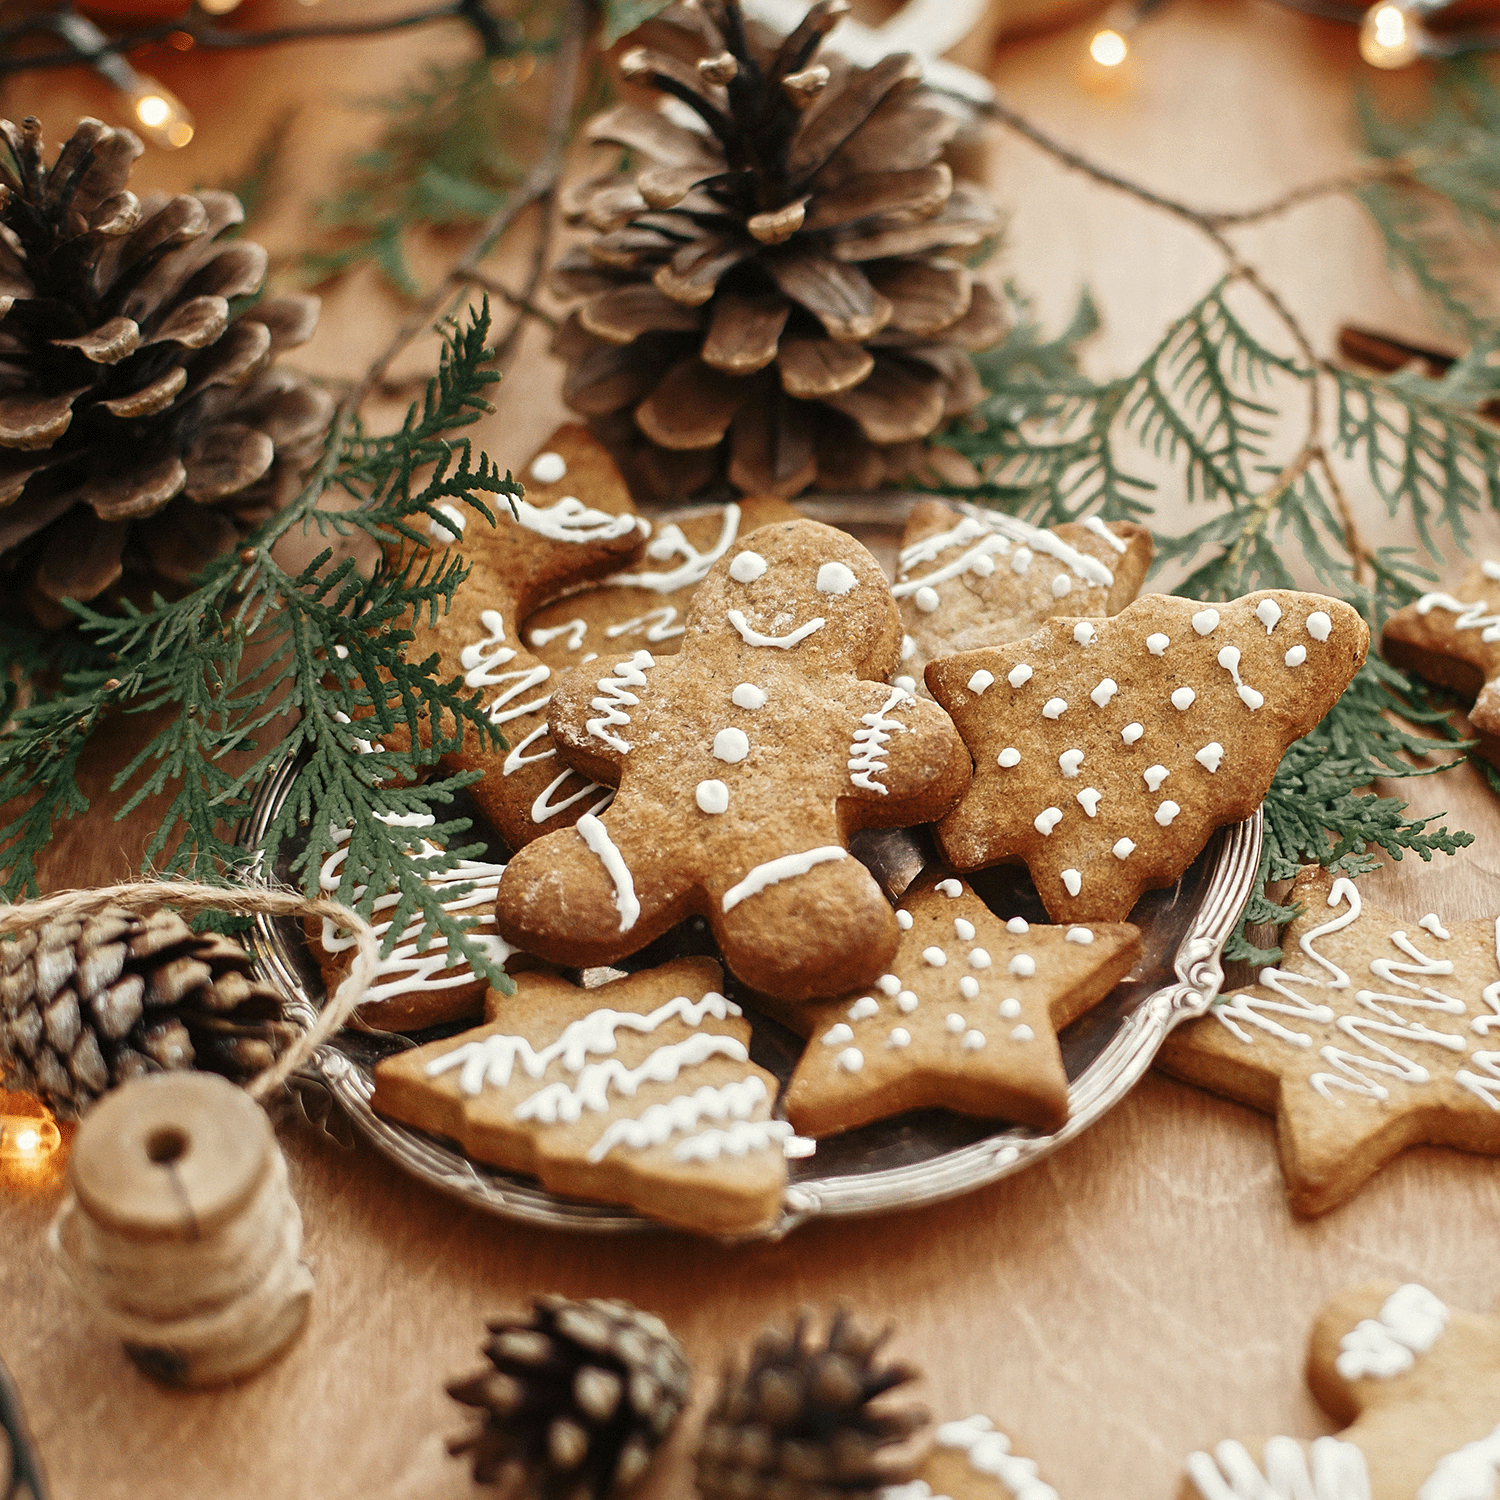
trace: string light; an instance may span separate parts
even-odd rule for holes
[[[52,1155],[61,1144],[61,1133],[55,1121],[45,1116],[16,1116],[0,1115],[0,1159],[24,1163],[36,1163]]]
[[[1389,0],[1382,0],[1367,11],[1361,23],[1358,47],[1364,60],[1373,66],[1384,69],[1399,69],[1410,65],[1420,54],[1423,29],[1419,17],[1408,13],[1407,7]]]
[[[1115,69],[1126,61],[1130,50],[1129,36],[1141,22],[1162,4],[1164,0],[1119,0],[1106,14],[1089,42],[1089,53],[1092,60],[1102,68]]]
[[[90,20],[73,12],[60,12],[55,19],[56,30],[79,52],[93,57],[95,69],[126,96],[134,121],[153,143],[171,150],[181,149],[191,142],[195,133],[193,120],[186,108],[164,85],[137,70],[120,53],[111,51],[109,38]]]

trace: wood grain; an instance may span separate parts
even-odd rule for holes
[[[917,1214],[804,1226],[780,1244],[730,1248],[665,1233],[594,1240],[520,1229],[457,1205],[401,1175],[366,1147],[342,1150],[294,1118],[280,1123],[319,1284],[307,1333],[255,1381],[212,1394],[165,1393],[148,1383],[70,1300],[43,1247],[60,1183],[0,1174],[0,1352],[16,1373],[60,1500],[124,1500],[128,1497],[444,1500],[473,1492],[442,1440],[466,1424],[440,1384],[475,1367],[484,1317],[544,1291],[627,1297],[662,1314],[682,1335],[699,1372],[699,1411],[719,1366],[767,1318],[841,1302],[899,1327],[894,1350],[927,1368],[927,1400],[941,1418],[983,1410],[1016,1433],[1066,1500],[1168,1497],[1186,1452],[1230,1434],[1330,1431],[1300,1379],[1307,1325],[1321,1302],[1365,1278],[1420,1279],[1454,1305],[1488,1310],[1500,1295],[1492,1228],[1500,1217],[1500,1175],[1493,1161],[1428,1148],[1407,1154],[1348,1205],[1310,1224],[1287,1213],[1269,1120],[1155,1075],[1077,1143],[1024,1176]],[[1104,90],[1082,65],[1088,25],[1008,46],[994,73],[1009,102],[1104,162],[1206,207],[1245,207],[1354,162],[1350,101],[1357,72],[1352,32],[1254,0],[1178,0],[1138,33],[1127,70]],[[1056,328],[1085,284],[1099,298],[1107,324],[1088,355],[1096,371],[1122,370],[1217,273],[1216,255],[1183,225],[1066,172],[1014,138],[985,138],[988,179],[1011,214],[1004,268],[1035,293],[1046,323]],[[461,45],[458,36],[427,32],[340,48],[319,45],[242,58],[151,58],[150,65],[196,112],[200,136],[179,158],[149,153],[139,175],[164,188],[222,181],[243,167],[253,123],[297,105],[281,199],[255,231],[283,258],[297,245],[338,158],[370,137],[375,121],[349,104]],[[1236,236],[1326,349],[1345,320],[1426,343],[1437,337],[1417,307],[1390,288],[1377,239],[1350,204],[1329,200]],[[1404,797],[1480,835],[1471,851],[1429,866],[1410,859],[1368,882],[1372,898],[1413,919],[1432,908],[1456,920],[1500,912],[1500,820],[1482,779],[1466,768],[1399,788]],[[560,373],[536,328],[477,438],[501,464],[517,468],[560,418]],[[361,273],[329,292],[318,337],[295,357],[309,370],[349,376],[379,350],[403,311],[372,277]],[[52,885],[86,884],[125,873],[155,826],[149,809],[116,826],[103,769],[94,774],[95,811],[58,833],[47,868]],[[82,75],[7,87],[7,111],[43,110],[53,140],[79,112],[118,119],[118,103]],[[649,1478],[642,1500],[688,1494],[691,1422]],[[1378,542],[1410,542],[1407,529],[1356,488],[1362,518]],[[1201,514],[1165,490],[1157,524],[1172,530]],[[399,362],[398,379],[431,365],[430,340]],[[293,0],[262,0],[255,20],[299,14]],[[523,245],[488,268],[504,280],[525,257]]]

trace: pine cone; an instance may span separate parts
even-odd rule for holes
[[[105,599],[131,588],[178,586],[283,501],[331,413],[331,399],[298,374],[269,367],[276,352],[308,339],[317,320],[318,299],[298,294],[267,299],[241,313],[239,304],[260,290],[268,258],[260,245],[218,237],[244,218],[240,202],[230,193],[209,191],[140,200],[124,186],[141,144],[135,134],[85,118],[46,168],[39,121],[28,117],[20,127],[0,120],[10,159],[0,150],[0,451],[0,570],[18,607],[52,628],[74,619],[57,601]]]
[[[697,1483],[705,1500],[847,1500],[909,1478],[917,1453],[892,1450],[925,1426],[929,1415],[918,1406],[870,1408],[877,1397],[914,1378],[917,1372],[906,1365],[877,1365],[876,1358],[887,1334],[872,1335],[842,1312],[836,1314],[823,1344],[808,1339],[808,1318],[802,1317],[790,1333],[770,1326],[758,1336],[747,1372],[727,1369],[717,1401],[706,1421],[697,1460]]]
[[[195,934],[177,913],[163,910],[141,918],[113,909],[82,921],[55,920],[0,944],[0,1077],[9,1072],[14,1087],[38,1095],[59,1118],[78,1118],[106,1090],[128,1079],[148,1073],[199,1068],[242,1081],[272,1062],[283,1034],[277,992],[248,977],[253,961],[240,945],[218,933]]]
[[[561,329],[553,348],[569,364],[564,399],[593,422],[636,490],[651,498],[679,498],[726,479],[745,493],[791,496],[808,487],[871,488],[886,476],[888,456],[906,464],[909,445],[975,404],[983,393],[967,351],[989,346],[1005,331],[1002,305],[954,258],[997,233],[998,211],[976,190],[957,185],[939,155],[957,122],[917,91],[920,66],[906,53],[861,70],[831,52],[814,61],[824,36],[848,8],[845,0],[820,0],[784,40],[743,19],[738,0],[705,0],[664,12],[657,29],[696,42],[697,66],[641,46],[620,63],[627,79],[652,85],[698,113],[707,130],[688,129],[671,115],[623,103],[586,126],[591,140],[624,146],[647,162],[642,169],[587,184],[572,206],[600,235],[561,258],[552,278],[555,291],[588,298]]]
[[[485,1352],[494,1368],[446,1387],[451,1396],[486,1413],[477,1435],[450,1443],[452,1453],[472,1452],[475,1481],[524,1487],[544,1500],[594,1500],[634,1485],[687,1400],[691,1374],[679,1344],[659,1319],[622,1301],[537,1298],[531,1323],[492,1321]]]

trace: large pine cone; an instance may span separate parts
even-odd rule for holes
[[[0,149],[0,518],[0,568],[16,606],[54,628],[74,618],[57,601],[99,599],[130,588],[177,587],[276,507],[330,418],[332,399],[297,374],[269,368],[275,352],[306,340],[317,323],[318,299],[297,295],[269,298],[241,312],[264,279],[267,257],[260,245],[219,236],[244,219],[240,202],[229,192],[203,192],[139,200],[124,185],[142,144],[132,132],[83,119],[49,168],[42,163],[41,124],[30,117],[19,126],[0,120],[8,156]]]
[[[647,497],[679,498],[727,479],[742,492],[791,496],[810,486],[868,489],[911,463],[910,446],[983,395],[968,351],[990,346],[1005,332],[1003,305],[954,256],[995,235],[998,211],[937,159],[957,122],[918,91],[920,67],[905,53],[864,70],[819,47],[847,6],[846,0],[819,0],[789,38],[744,21],[737,0],[702,0],[667,10],[654,26],[698,57],[695,67],[664,51],[636,48],[621,61],[626,78],[654,86],[694,110],[705,128],[691,129],[670,114],[623,103],[585,127],[591,140],[627,147],[645,166],[586,185],[573,206],[600,236],[563,256],[553,274],[555,291],[589,298],[560,331],[554,348],[569,364],[564,397],[609,442],[634,489]]]
[[[143,1073],[200,1068],[243,1081],[272,1062],[284,1035],[277,992],[251,979],[251,957],[231,939],[214,933],[195,934],[176,912],[161,911],[142,917],[112,910],[83,921],[53,921],[0,944],[0,1079],[37,1096],[61,1119],[78,1118],[107,1089]]]
[[[485,1413],[476,1435],[450,1443],[452,1453],[471,1452],[475,1481],[498,1484],[541,1500],[596,1500],[636,1484],[687,1400],[691,1374],[679,1344],[660,1320],[623,1302],[550,1296],[536,1299],[532,1323],[495,1321],[485,1351],[493,1367],[447,1388],[452,1397]]]
[[[915,1377],[913,1368],[876,1362],[886,1334],[873,1335],[841,1312],[836,1314],[824,1342],[810,1339],[806,1317],[790,1331],[770,1326],[758,1336],[747,1371],[728,1370],[705,1427],[696,1462],[698,1486],[705,1500],[852,1500],[909,1477],[917,1454],[902,1446],[925,1426],[929,1415],[919,1407],[871,1406],[878,1398]]]

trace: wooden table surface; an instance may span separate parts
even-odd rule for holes
[[[284,1358],[253,1381],[211,1394],[166,1393],[145,1380],[69,1298],[43,1241],[58,1182],[0,1180],[0,1353],[16,1374],[60,1500],[142,1497],[440,1500],[473,1492],[443,1440],[467,1425],[441,1383],[474,1367],[485,1315],[518,1308],[537,1292],[626,1297],[661,1314],[684,1339],[706,1399],[718,1368],[766,1319],[841,1304],[897,1326],[894,1351],[926,1369],[925,1398],[940,1419],[985,1411],[1033,1452],[1064,1500],[1166,1500],[1186,1452],[1228,1436],[1329,1431],[1301,1380],[1306,1327],[1323,1300],[1347,1285],[1373,1278],[1422,1280],[1452,1305],[1489,1310],[1500,1296],[1493,1227],[1500,1221],[1500,1176],[1494,1161],[1431,1148],[1409,1152],[1346,1206],[1310,1223],[1287,1212],[1268,1119],[1154,1074],[1086,1136],[1030,1172],[959,1200],[906,1215],[804,1226],[782,1242],[734,1249],[666,1232],[616,1241],[523,1230],[457,1205],[402,1175],[367,1148],[342,1149],[295,1120],[281,1131],[319,1285],[308,1330]],[[1244,207],[1354,162],[1350,99],[1359,69],[1351,31],[1254,0],[1174,0],[1142,33],[1126,75],[1102,91],[1081,70],[1086,26],[1004,47],[994,73],[1009,102],[1093,157],[1205,207]],[[339,47],[322,44],[230,59],[170,57],[153,65],[197,114],[199,138],[179,157],[148,152],[138,176],[164,186],[213,185],[240,170],[261,130],[285,107],[297,107],[277,198],[253,230],[283,257],[295,248],[339,158],[374,127],[357,99],[387,89],[424,57],[452,55],[460,39],[431,31]],[[1085,283],[1096,292],[1107,323],[1089,354],[1097,371],[1124,369],[1216,273],[1214,254],[1186,227],[1065,171],[1013,137],[988,144],[988,176],[1012,217],[1004,261],[1054,327]],[[1431,333],[1419,308],[1391,287],[1374,234],[1349,203],[1329,200],[1237,237],[1326,348],[1346,318],[1416,338]],[[1406,786],[1403,795],[1477,833],[1474,848],[1428,867],[1413,859],[1366,882],[1366,891],[1410,919],[1435,908],[1448,921],[1500,912],[1499,819],[1483,782],[1467,768]],[[328,375],[358,372],[403,315],[368,275],[358,275],[328,294],[321,331],[296,361]],[[518,468],[560,417],[559,374],[535,334],[479,438],[501,464]],[[46,872],[53,887],[125,876],[154,824],[148,809],[117,825],[101,778],[93,812],[57,835]],[[83,75],[9,83],[6,113],[41,113],[54,141],[80,112],[119,119],[118,101]],[[641,1491],[644,1500],[689,1494],[690,1421]],[[246,19],[306,16],[292,0],[259,0]],[[1170,531],[1191,519],[1169,489],[1157,525]],[[401,366],[419,370],[430,344]]]

